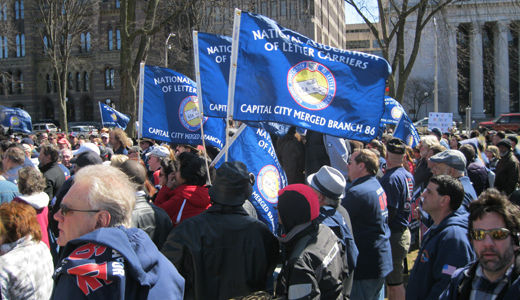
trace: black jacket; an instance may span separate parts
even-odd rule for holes
[[[278,241],[265,224],[248,216],[244,209],[240,206],[236,207],[225,206],[214,203],[211,207],[199,215],[187,219],[174,228],[171,232],[162,248],[163,253],[176,267],[186,281],[184,299],[224,299],[248,295],[255,291],[266,290],[267,281],[271,278],[273,271],[278,260]]]
[[[284,255],[283,265],[277,280],[275,296],[284,299],[343,299],[343,282],[346,266],[343,257],[342,248],[338,238],[331,229],[322,224],[317,225],[313,223],[286,243],[282,244]],[[300,295],[301,298],[294,298],[296,294]]]
[[[49,199],[53,200],[52,199],[56,194],[65,181],[65,176],[63,171],[56,162],[50,163],[46,165],[38,167],[43,174],[46,179],[46,189],[43,191],[49,195]]]
[[[515,190],[519,177],[519,163],[518,161],[511,151],[503,157],[501,157],[499,161],[495,170],[496,177],[495,178],[495,188],[509,195]]]

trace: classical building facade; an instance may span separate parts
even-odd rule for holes
[[[31,8],[35,0],[11,0],[0,6],[0,26],[12,24],[15,30],[0,36],[0,75],[0,105],[25,108],[32,117],[33,121],[46,119],[53,120],[58,119],[58,98],[56,76],[44,51],[45,42],[34,26],[37,16]],[[100,119],[98,107],[98,101],[114,103],[118,107],[120,83],[119,76],[121,43],[120,38],[119,18],[120,0],[103,0],[92,14],[93,29],[82,34],[73,52],[75,60],[68,75],[67,107],[68,121],[96,121]],[[200,31],[231,35],[232,31],[233,11],[235,7],[269,16],[284,26],[299,32],[322,43],[342,48],[345,48],[345,14],[343,0],[237,0],[233,1],[222,1],[222,5],[213,8],[209,25]],[[147,64],[164,65],[164,34],[157,34],[147,60]],[[147,3],[142,0],[141,5]],[[175,33],[175,28],[170,31]]]
[[[479,120],[494,117],[503,113],[520,111],[520,67],[519,60],[520,38],[520,6],[518,1],[490,0],[466,0],[448,6],[437,15],[434,22],[430,22],[423,32],[420,51],[410,78],[421,78],[430,82],[433,88],[435,63],[438,67],[438,80],[439,112],[452,112],[455,120],[464,118],[466,107],[471,106],[472,119]],[[430,102],[422,114],[433,111],[433,102]],[[412,21],[407,29],[412,32],[415,25]],[[413,34],[409,34],[409,42],[413,38]]]

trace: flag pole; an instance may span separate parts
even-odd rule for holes
[[[141,157],[141,153],[142,151],[140,145],[141,140],[142,136],[142,127],[143,121],[142,123],[143,116],[144,94],[144,87],[145,63],[143,60],[140,64],[139,86],[139,96],[138,117],[138,136],[137,140],[139,149],[138,152],[139,160]]]
[[[208,157],[206,149],[205,139],[204,132],[204,114],[203,103],[202,88],[200,76],[200,70],[198,38],[198,31],[193,31],[193,35],[194,59],[195,70],[197,89],[198,106],[197,107],[199,111],[200,123],[201,136],[203,149],[204,159],[207,171],[208,177],[208,181],[210,185],[212,184],[211,179],[209,166],[208,161]]]
[[[225,154],[227,155],[228,150],[238,137],[243,131],[246,127],[247,125],[244,123],[242,123],[233,136],[234,137],[231,137],[224,147],[219,153],[213,160],[210,166],[215,166],[216,164],[224,155]]]
[[[241,10],[236,8],[234,14],[234,20],[232,40],[232,48],[230,62],[229,84],[228,91],[227,115],[226,128],[226,146],[230,143],[229,127],[233,119],[234,100],[236,77],[237,67],[238,49],[240,28],[241,14]],[[225,147],[225,161],[229,160],[228,159],[228,147]]]

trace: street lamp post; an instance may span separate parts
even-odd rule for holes
[[[169,34],[165,42],[164,48],[165,60],[165,66],[167,69],[168,65],[168,52],[169,46],[168,42],[171,37],[175,37],[176,35],[173,33],[169,33]]]

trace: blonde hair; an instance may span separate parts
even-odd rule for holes
[[[115,154],[117,155],[112,155],[111,159],[110,160],[110,165],[114,167],[119,168],[127,159],[128,161],[128,156],[120,154]]]

